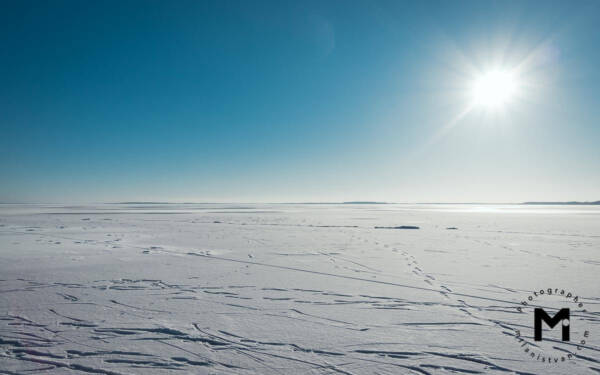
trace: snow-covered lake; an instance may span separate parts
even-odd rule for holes
[[[572,206],[245,204],[100,204],[92,206],[29,205],[0,205],[0,373],[13,374],[45,373],[144,374],[174,373],[223,374],[491,374],[495,373],[594,374],[600,373],[600,207]],[[533,315],[516,309],[532,292],[547,289],[571,291],[585,307],[571,306],[571,342],[561,342],[560,328],[544,328],[544,342],[533,342]],[[536,303],[549,309],[566,304],[565,296],[542,296]],[[523,351],[526,344],[552,360],[548,363]],[[586,343],[577,348],[578,341],[587,330]],[[571,358],[554,363],[554,359],[570,354]],[[419,229],[396,229],[404,225]],[[523,342],[515,337],[520,330]]]

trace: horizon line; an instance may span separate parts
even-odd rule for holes
[[[347,201],[329,202],[325,201],[321,202],[316,201],[296,202],[266,202],[254,201],[238,202],[234,201],[226,202],[199,202],[151,201],[132,201],[110,202],[15,202],[0,202],[0,205],[40,205],[44,204],[53,205],[80,205],[101,204],[140,205],[144,204],[153,205],[172,205],[179,204],[183,205],[202,204],[278,204],[305,205],[378,205],[406,205],[417,204],[424,205],[428,204],[433,205],[450,205],[454,204],[459,205],[600,205],[600,200],[591,201],[534,201],[512,202],[397,202],[375,201]]]

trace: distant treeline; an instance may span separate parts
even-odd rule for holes
[[[572,201],[568,202],[525,202],[521,204],[528,205],[600,205],[600,201],[584,202],[575,201]]]

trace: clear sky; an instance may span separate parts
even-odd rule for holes
[[[57,1],[49,1],[2,1],[0,8],[0,202],[220,201],[264,202],[373,200],[403,202],[516,202],[530,200],[600,200],[600,1],[475,1],[471,2],[331,1]],[[513,87],[501,105],[489,106],[477,104],[473,87],[491,72],[510,72]]]

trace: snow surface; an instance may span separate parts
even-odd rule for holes
[[[130,374],[180,373],[207,374],[492,374],[496,373],[593,374],[600,373],[600,285],[597,280],[600,267],[600,208],[576,206],[381,205],[271,204],[123,204],[86,206],[12,205],[0,205],[0,374],[61,373]],[[571,308],[571,337],[579,336],[585,328],[591,335],[582,347],[560,341],[559,328],[543,330],[545,339],[538,347],[551,357],[572,352],[574,358],[554,364],[530,358],[514,335],[519,329],[526,342],[533,343],[533,315],[515,309],[536,289],[560,288],[578,294],[586,309]]]

